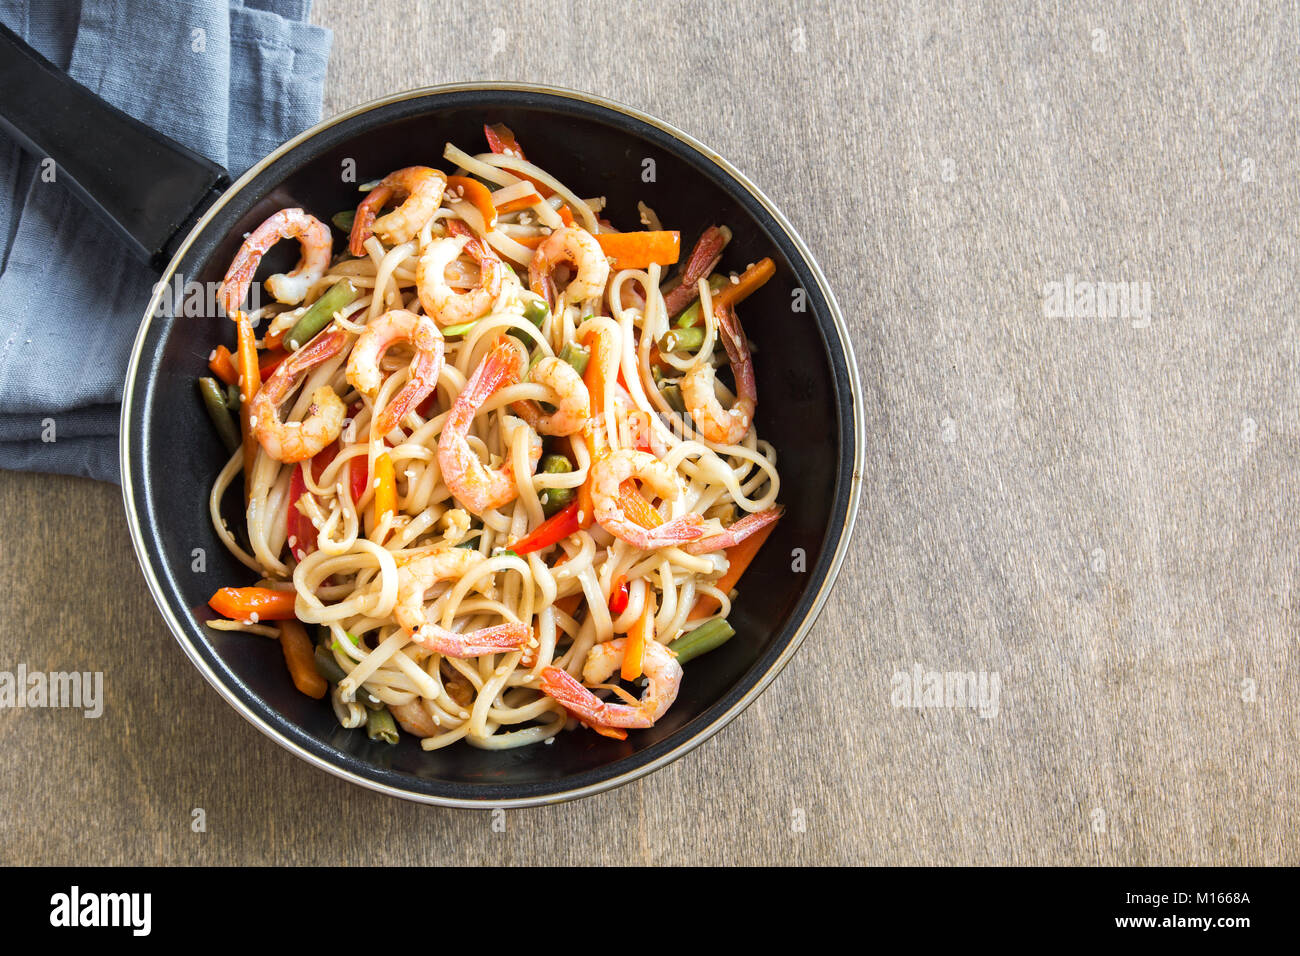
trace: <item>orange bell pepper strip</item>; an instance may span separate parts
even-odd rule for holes
[[[259,621],[286,620],[294,618],[295,592],[258,587],[234,588],[229,587],[218,590],[208,602],[213,609],[223,616],[233,620],[251,620],[254,613]]]
[[[459,190],[461,197],[472,204],[482,217],[485,230],[494,229],[497,221],[498,211],[493,204],[491,191],[479,181],[469,177],[457,176],[447,176],[447,189]]]
[[[634,479],[630,478],[620,484],[619,504],[622,510],[629,519],[644,528],[654,528],[663,524],[663,519],[660,515],[646,499],[639,490]]]
[[[616,269],[643,269],[654,263],[663,266],[675,264],[680,256],[680,233],[676,231],[640,231],[624,233],[601,233],[595,236],[605,254],[613,260],[612,266]]]
[[[391,457],[386,453],[382,453],[375,459],[375,478],[374,513],[375,527],[378,527],[385,517],[395,514],[397,509],[397,495],[394,468]]]
[[[775,521],[726,550],[726,554],[729,562],[728,570],[718,579],[714,586],[723,593],[728,593],[737,583],[776,526]],[[691,621],[710,616],[721,605],[710,595],[702,595],[688,615],[687,620]]]

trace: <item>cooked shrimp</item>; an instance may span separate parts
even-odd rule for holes
[[[744,333],[730,307],[724,307],[717,312],[720,337],[726,349],[737,385],[737,398],[730,409],[723,409],[716,396],[714,369],[706,357],[701,357],[683,376],[680,387],[685,404],[700,433],[708,440],[720,444],[737,444],[751,427],[757,401],[757,392],[752,360]]]
[[[281,462],[292,463],[311,458],[340,435],[346,415],[346,408],[336,392],[330,386],[322,386],[313,393],[310,407],[301,422],[280,422],[279,407],[293,391],[297,377],[339,353],[347,345],[348,334],[340,329],[332,329],[317,336],[307,345],[293,353],[278,366],[269,380],[263,384],[251,401],[249,418],[257,438],[268,455]]]
[[[521,361],[518,352],[508,341],[502,341],[484,357],[456,399],[441,432],[438,444],[438,457],[443,479],[457,501],[467,510],[475,514],[501,506],[515,499],[518,493],[509,453],[499,469],[490,470],[485,467],[467,440],[470,427],[479,408],[500,386],[517,382]],[[530,456],[533,467],[540,460],[542,445],[540,438],[530,429]],[[518,427],[529,427],[516,419]]]
[[[411,166],[392,172],[378,183],[358,205],[350,235],[350,252],[357,257],[365,255],[365,242],[372,234],[376,234],[389,245],[405,242],[414,237],[436,212],[441,202],[446,186],[446,176],[438,170],[423,166]],[[377,219],[378,212],[392,197],[404,200],[397,208]]]
[[[528,626],[520,623],[505,623],[465,633],[453,632],[428,619],[424,607],[424,593],[438,582],[458,579],[485,559],[479,552],[460,548],[437,548],[400,566],[398,570],[398,594],[393,616],[416,644],[448,657],[469,658],[519,649],[532,636]]]
[[[491,311],[500,293],[506,267],[500,258],[460,220],[450,220],[447,227],[452,236],[430,242],[417,263],[416,281],[418,296],[424,311],[444,327],[476,320]],[[479,286],[464,292],[456,292],[447,284],[445,269],[464,252],[474,259],[480,270]]]
[[[565,436],[580,432],[591,415],[591,404],[589,394],[582,378],[570,363],[556,357],[547,357],[538,362],[527,374],[531,382],[549,387],[558,396],[557,410],[550,414],[544,414],[536,402],[516,402],[511,408],[537,432],[544,435]]]
[[[327,226],[300,208],[288,208],[275,213],[249,234],[235,256],[224,278],[220,293],[222,305],[226,312],[232,314],[242,306],[252,279],[265,253],[283,238],[298,238],[303,253],[296,267],[289,273],[270,276],[263,284],[278,302],[293,305],[302,301],[311,287],[323,276],[329,265],[332,252],[332,236]]]
[[[641,550],[648,551],[681,544],[699,538],[703,534],[704,520],[699,514],[689,513],[655,528],[646,528],[633,522],[624,514],[620,501],[620,485],[630,478],[638,478],[660,497],[669,500],[676,498],[681,491],[674,471],[648,453],[625,449],[610,453],[591,466],[591,490],[596,522],[609,533]]]
[[[573,268],[573,274],[563,294],[569,302],[582,302],[602,295],[609,275],[609,262],[599,244],[591,234],[576,226],[569,226],[555,231],[537,247],[529,266],[529,277],[531,290],[554,305],[556,301],[556,289],[552,274],[557,266],[565,262]]]
[[[541,690],[586,724],[611,728],[647,728],[653,725],[674,702],[679,692],[683,671],[672,651],[656,641],[646,641],[644,651],[643,672],[648,679],[648,684],[638,704],[617,704],[601,700],[564,670],[556,667],[545,667],[541,672]],[[582,671],[584,680],[590,684],[602,683],[614,674],[622,662],[627,638],[618,638],[592,647]]]
[[[440,730],[419,698],[404,704],[389,704],[388,709],[399,725],[408,733],[419,738],[424,738],[436,736]]]
[[[413,345],[415,354],[411,364],[407,382],[376,417],[373,431],[380,436],[388,434],[436,388],[443,364],[443,337],[432,320],[405,310],[390,310],[368,323],[353,347],[347,365],[347,381],[371,402],[376,398],[383,380],[379,363],[387,349],[402,340]]]
[[[734,522],[718,534],[707,536],[686,544],[682,550],[692,554],[702,554],[731,547],[778,520],[784,511],[783,506],[777,506],[763,511],[748,515]]]

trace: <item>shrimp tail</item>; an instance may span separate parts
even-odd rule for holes
[[[777,521],[784,512],[784,506],[779,505],[764,511],[748,515],[736,521],[719,534],[707,536],[689,543],[682,549],[691,554],[703,554],[731,547]]]
[[[463,634],[454,632],[432,623],[424,623],[412,633],[412,640],[423,647],[446,657],[469,658],[517,650],[532,637],[528,626],[520,623],[509,623],[491,626]]]
[[[584,723],[592,726],[626,728],[645,728],[653,726],[653,720],[639,707],[623,705],[612,705],[602,701],[567,672],[559,668],[551,666],[542,669],[540,676],[540,686],[542,691],[562,705],[567,711]]]

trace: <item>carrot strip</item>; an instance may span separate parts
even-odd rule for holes
[[[557,611],[561,611],[567,615],[573,617],[584,599],[586,595],[581,591],[556,600],[552,605]]]
[[[647,268],[650,264],[669,265],[675,264],[680,256],[680,233],[676,231],[641,231],[624,233],[602,233],[595,236],[605,254],[613,260],[613,269],[631,269]]]
[[[496,206],[498,214],[507,214],[530,208],[543,201],[543,197],[535,189],[529,194],[500,204]]]
[[[775,274],[775,267],[772,259],[765,258],[750,267],[734,282],[727,283],[712,299],[715,313],[724,308],[738,304],[767,282]]]
[[[243,443],[243,463],[246,502],[249,493],[253,468],[256,458],[258,443],[252,424],[252,401],[261,386],[261,378],[254,335],[251,324],[244,312],[236,310],[236,314],[241,398],[240,414],[241,432]]]
[[[459,189],[461,197],[470,202],[482,216],[485,226],[485,230],[491,230],[496,226],[498,211],[493,204],[490,190],[480,182],[469,177],[455,176],[447,176],[447,185],[448,189]]]
[[[623,680],[629,681],[638,679],[642,675],[647,641],[653,640],[654,624],[654,601],[648,598],[642,614],[628,631],[620,675]]]
[[[238,381],[238,373],[234,365],[232,353],[225,345],[218,345],[209,363],[209,367],[216,377],[227,385],[236,385]]]
[[[259,587],[234,588],[229,587],[218,590],[208,602],[213,609],[223,616],[233,620],[251,620],[254,613],[260,621],[275,620],[286,620],[294,617],[296,593],[292,591],[282,591]]]
[[[302,625],[295,619],[285,619],[280,626],[280,643],[291,678],[296,688],[305,695],[315,699],[322,699],[328,691],[328,683],[320,674],[315,665],[313,646]]]
[[[559,208],[558,213],[565,226],[572,226],[574,223],[574,218],[573,214],[567,205],[563,205]]]
[[[777,522],[773,522],[730,548],[726,549],[729,565],[728,569],[718,580],[714,586],[723,593],[728,593],[737,583],[775,527]],[[702,595],[687,617],[688,621],[700,619],[711,615],[722,605],[710,595]]]
[[[604,436],[605,418],[604,398],[610,365],[617,369],[618,355],[610,336],[600,329],[590,328],[583,338],[583,343],[589,346],[591,353],[583,378],[590,398],[592,417],[583,430],[582,436],[586,443],[592,465],[608,453],[608,444]],[[583,529],[590,527],[594,520],[594,501],[592,495],[592,482],[589,470],[588,477],[578,489],[577,497],[579,524]]]

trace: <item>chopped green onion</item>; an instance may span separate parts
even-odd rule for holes
[[[676,639],[669,645],[669,649],[676,653],[678,663],[683,665],[697,657],[721,646],[736,633],[726,619],[713,619]]]
[[[448,326],[442,329],[442,333],[444,337],[452,337],[461,335],[467,332],[475,326],[480,321],[476,319],[468,322]]]
[[[355,210],[349,209],[338,212],[331,217],[331,221],[335,227],[344,232],[350,232],[354,223],[355,215]]]

